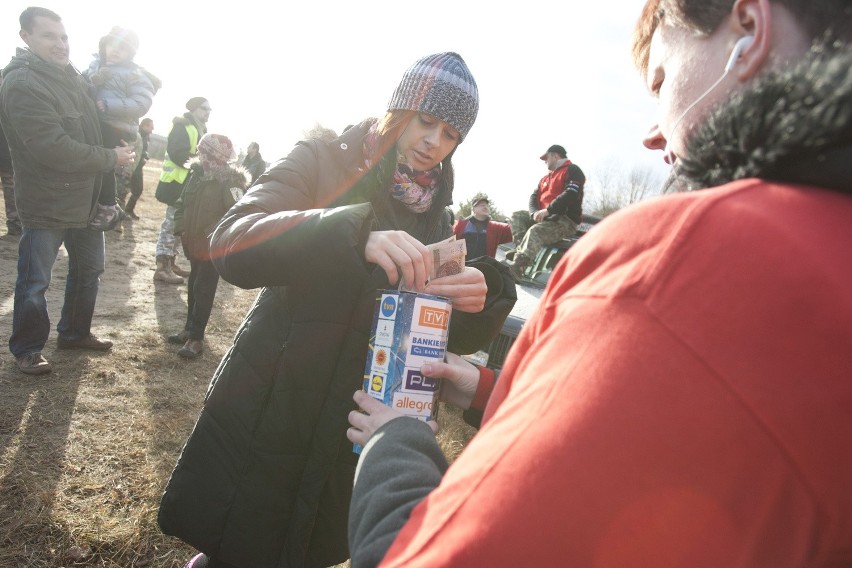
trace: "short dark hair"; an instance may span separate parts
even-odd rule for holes
[[[19,15],[19,21],[21,29],[31,34],[36,17],[44,17],[52,20],[56,22],[60,22],[62,21],[60,16],[54,12],[48,9],[40,7],[28,7]]]
[[[149,124],[153,124],[153,120],[150,118],[146,118],[143,118],[140,123],[140,126],[144,126]]]
[[[669,23],[708,35],[715,31],[732,9],[735,0],[648,0],[634,28],[632,44],[632,54],[635,65],[644,75],[648,70],[650,45],[653,35],[664,19]],[[845,42],[852,41],[852,4],[847,0],[770,0],[785,7],[797,18],[805,32],[815,41],[828,41],[839,39]]]

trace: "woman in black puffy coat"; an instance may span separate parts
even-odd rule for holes
[[[460,55],[443,53],[423,57],[407,70],[382,119],[365,120],[331,142],[308,140],[298,143],[289,155],[262,175],[246,195],[227,213],[210,240],[213,261],[223,278],[243,288],[263,287],[212,381],[201,415],[184,449],[163,496],[159,516],[160,527],[206,553],[192,560],[192,566],[329,566],[347,560],[347,517],[357,456],[346,436],[353,392],[361,387],[377,289],[396,287],[401,278],[408,288],[452,299],[453,311],[448,350],[458,353],[474,353],[496,335],[513,302],[501,290],[505,275],[489,262],[471,263],[459,274],[427,282],[433,260],[426,247],[453,234],[445,208],[452,202],[453,176],[451,157],[472,126],[478,110],[478,88]]]

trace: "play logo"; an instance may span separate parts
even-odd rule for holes
[[[419,370],[413,369],[407,369],[404,381],[404,389],[406,390],[426,392],[434,392],[438,390],[439,384],[438,379],[423,376]]]

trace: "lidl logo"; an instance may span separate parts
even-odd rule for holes
[[[381,375],[374,375],[371,380],[371,390],[374,392],[382,392],[383,388],[384,381],[384,377]]]
[[[397,301],[396,297],[392,296],[383,296],[381,303],[381,315],[384,317],[389,318],[393,317],[396,310],[397,305]]]
[[[439,329],[447,329],[449,321],[449,311],[425,305],[421,307],[419,318],[419,325]]]

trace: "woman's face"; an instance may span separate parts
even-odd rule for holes
[[[448,124],[429,114],[420,112],[414,115],[397,141],[397,151],[404,156],[409,166],[416,170],[427,171],[437,166],[457,146],[460,136],[458,131]]]

